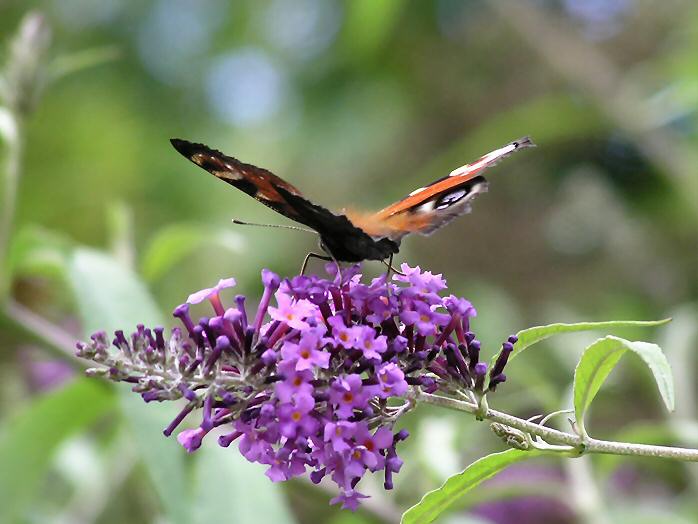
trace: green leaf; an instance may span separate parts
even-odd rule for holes
[[[205,244],[217,245],[236,253],[240,253],[243,246],[243,240],[239,235],[227,229],[206,227],[193,224],[180,223],[168,226],[160,230],[151,241],[142,258],[142,272],[145,279],[150,282],[158,279],[173,266],[201,248]]]
[[[537,326],[522,330],[517,333],[518,340],[514,345],[514,349],[509,358],[509,362],[526,349],[531,346],[554,335],[561,334],[586,331],[613,330],[620,328],[637,327],[646,327],[659,326],[667,323],[672,320],[668,318],[655,321],[632,321],[628,320],[614,321],[589,322],[571,323],[556,323],[543,326]],[[492,359],[493,363],[496,359],[496,355]]]
[[[101,252],[84,248],[79,248],[74,251],[70,261],[68,275],[75,294],[84,329],[88,333],[100,330],[110,332],[119,329],[135,328],[138,323],[151,325],[163,324],[163,319],[147,289],[138,277],[111,257]]]
[[[130,329],[141,323],[152,326],[162,323],[162,319],[152,298],[144,286],[133,273],[105,254],[87,249],[76,249],[71,259],[68,274],[87,333],[102,329],[108,332],[118,329]],[[140,451],[140,455],[151,477],[154,487],[161,499],[163,507],[172,523],[185,524],[189,522],[189,498],[186,483],[185,454],[174,439],[166,439],[161,432],[173,415],[170,407],[161,405],[147,405],[126,387],[120,384],[119,389],[121,407]]]
[[[20,516],[31,502],[47,473],[54,453],[60,444],[70,437],[91,424],[114,406],[114,396],[111,390],[98,382],[84,378],[80,378],[59,390],[38,398],[17,415],[4,421],[2,435],[0,439],[0,462],[2,469],[0,476],[0,522],[18,522]]]
[[[293,524],[295,520],[284,499],[282,490],[279,484],[273,484],[264,474],[264,466],[248,462],[238,451],[235,444],[227,449],[214,445],[209,441],[195,453],[196,464],[194,468],[194,478],[192,520],[193,524],[205,524],[226,521],[225,516],[234,511],[234,517],[229,520],[238,524],[257,524],[261,520],[278,524]]]
[[[425,494],[420,502],[406,511],[401,518],[401,524],[425,524],[433,521],[438,517],[464,494],[475,487],[483,481],[493,476],[512,464],[541,455],[542,452],[534,450],[525,451],[514,449],[510,449],[503,452],[491,454],[480,459],[471,464],[462,472],[452,476],[439,488]]]
[[[90,48],[55,58],[49,65],[48,77],[50,81],[54,81],[77,72],[110,62],[119,59],[122,54],[121,49],[114,45],[108,45],[106,46]]]
[[[650,369],[654,377],[663,400],[668,410],[672,411],[674,407],[674,388],[671,370],[667,359],[658,345],[639,341],[630,341],[614,336],[608,336],[598,340],[586,348],[576,368],[574,378],[574,404],[576,420],[580,429],[584,434],[584,415],[606,378],[626,351],[630,350],[639,356]]]

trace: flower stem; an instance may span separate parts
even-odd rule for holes
[[[0,213],[0,303],[4,302],[9,295],[11,278],[9,271],[9,248],[16,207],[16,200],[18,184],[22,167],[23,139],[20,118],[14,117],[15,131],[13,140],[8,141],[7,156],[2,204],[2,209]]]
[[[50,353],[72,365],[77,369],[85,369],[85,363],[75,355],[73,337],[59,327],[51,323],[15,301],[9,298],[0,309],[0,327],[8,326],[20,332],[33,341],[42,344]]]
[[[694,449],[640,444],[600,440],[589,437],[583,438],[578,435],[549,428],[490,408],[484,415],[480,412],[480,408],[475,404],[438,395],[423,393],[419,392],[416,396],[417,400],[425,403],[465,412],[475,415],[482,415],[484,419],[500,423],[532,435],[539,436],[548,443],[558,445],[565,445],[573,447],[578,451],[579,455],[592,453],[656,457],[698,462],[698,450]]]

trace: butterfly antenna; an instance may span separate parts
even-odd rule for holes
[[[317,232],[311,229],[295,226],[290,225],[272,224],[255,223],[243,221],[236,219],[232,219],[232,222],[237,225],[251,226],[272,228],[276,228],[289,229],[298,231],[309,232],[309,233],[318,234]]]

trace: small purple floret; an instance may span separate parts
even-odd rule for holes
[[[217,295],[224,289],[236,286],[236,281],[233,277],[226,279],[222,279],[213,287],[204,289],[189,295],[186,302],[189,304],[197,304]]]

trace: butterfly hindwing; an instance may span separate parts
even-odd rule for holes
[[[476,161],[453,170],[448,176],[439,179],[424,187],[417,189],[399,201],[373,214],[349,212],[349,216],[355,224],[374,237],[386,237],[397,241],[409,233],[428,235],[451,221],[458,216],[470,212],[470,205],[476,196],[487,191],[487,181],[479,174],[484,170],[518,149],[535,146],[527,136],[508,144],[483,156]]]
[[[386,217],[410,210],[435,197],[449,191],[474,178],[485,169],[494,165],[500,160],[519,149],[535,146],[528,136],[508,144],[483,156],[476,161],[453,170],[450,174],[424,187],[417,189],[401,200],[376,213],[380,217]]]
[[[429,235],[450,222],[457,217],[471,212],[471,203],[478,195],[488,191],[488,184],[484,177],[478,176],[435,195],[429,199],[410,209],[406,214],[414,217],[418,223],[418,227],[415,232],[425,235]],[[387,218],[389,223],[391,218]],[[391,219],[395,221],[396,217]]]

